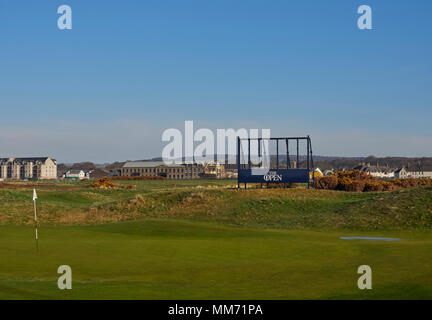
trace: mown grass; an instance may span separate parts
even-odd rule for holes
[[[432,299],[432,188],[420,188],[384,193],[350,193],[334,191],[297,189],[261,189],[234,190],[232,181],[120,181],[122,185],[135,184],[135,189],[104,190],[91,188],[87,182],[37,185],[40,244],[40,252],[36,253],[34,240],[32,190],[24,184],[11,188],[0,189],[0,299],[367,299]],[[57,267],[63,264],[71,265],[73,272],[73,290],[61,292],[57,287]],[[373,272],[373,290],[360,291],[357,287],[357,267],[363,264],[371,265]],[[398,236],[402,241],[394,242],[340,240],[341,236]]]
[[[362,235],[399,236],[405,240],[398,242],[361,241],[340,241],[339,236],[358,235],[358,232],[325,232],[288,230],[260,230],[225,226],[218,224],[167,219],[141,220],[92,226],[58,227],[45,227],[40,230],[40,253],[36,254],[32,239],[33,229],[25,226],[0,226],[0,252],[3,262],[0,267],[0,298],[23,299],[335,299],[339,298],[362,299],[432,299],[432,266],[430,258],[432,251],[432,238],[430,234],[415,232],[369,232]],[[69,291],[60,291],[57,287],[57,267],[63,264],[71,265],[73,273],[73,288]],[[363,264],[371,265],[373,272],[373,290],[362,291],[357,288],[357,267]]]

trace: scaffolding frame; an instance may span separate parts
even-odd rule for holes
[[[304,137],[282,137],[260,138],[243,138],[237,137],[237,159],[236,157],[238,174],[238,190],[243,182],[246,190],[248,183],[260,183],[262,189],[263,183],[283,183],[285,189],[288,182],[289,183],[307,183],[309,190],[311,181],[310,176],[311,169],[314,168],[313,159],[312,146],[310,136],[308,135]],[[251,141],[257,141],[258,145],[258,157],[262,157],[261,143],[265,140],[272,141],[276,141],[276,168],[274,169],[269,168],[268,173],[258,174],[252,174],[251,149]],[[281,169],[279,166],[279,141],[285,141],[286,151],[286,169]],[[298,168],[300,161],[300,155],[299,146],[301,141],[306,141],[306,168]],[[291,157],[289,150],[290,141],[295,141],[296,151],[295,158],[297,162],[296,168],[291,168]],[[248,155],[247,163],[241,163],[241,151],[242,141],[247,141],[248,151],[247,155]],[[314,171],[312,170],[312,181],[314,181]],[[270,156],[270,167],[271,165],[271,153]],[[277,179],[269,179],[270,178],[276,177]]]

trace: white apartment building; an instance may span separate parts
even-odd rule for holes
[[[0,178],[4,180],[18,180],[29,179],[42,180],[57,179],[57,165],[56,160],[49,157],[36,157],[34,158],[0,158]]]

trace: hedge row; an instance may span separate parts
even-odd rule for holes
[[[329,176],[319,177],[315,178],[314,186],[318,189],[333,190],[339,190],[357,192],[368,192],[372,191],[376,192],[397,190],[414,187],[423,186],[428,186],[432,185],[432,179],[417,179],[413,178],[405,179],[380,180],[364,172],[356,170],[352,171],[342,171]]]

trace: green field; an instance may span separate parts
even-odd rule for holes
[[[432,187],[382,193],[350,193],[320,190],[293,189],[235,190],[231,181],[129,181],[120,184],[137,186],[133,189],[100,190],[91,188],[87,182],[37,183],[40,224],[40,253],[35,250],[31,194],[33,186],[22,184],[0,188],[0,299],[432,299]],[[357,267],[364,264],[371,265],[373,272],[373,290],[357,289]],[[57,267],[64,264],[70,265],[73,273],[73,289],[61,291],[57,287]],[[340,240],[340,236],[381,236],[402,238],[397,242],[354,240]]]

